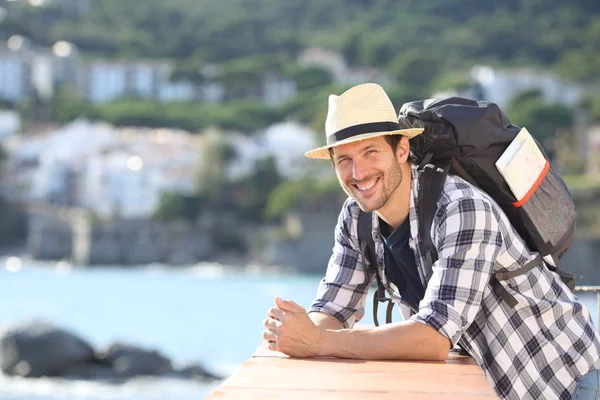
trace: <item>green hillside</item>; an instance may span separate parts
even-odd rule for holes
[[[495,65],[527,65],[554,69],[564,76],[579,81],[593,80],[600,66],[600,3],[596,0],[506,0],[499,2],[471,0],[315,0],[293,1],[269,0],[141,0],[135,1],[104,0],[91,2],[91,12],[80,16],[71,8],[59,6],[28,8],[16,15],[12,14],[0,25],[0,35],[23,34],[42,44],[49,44],[61,39],[72,41],[86,54],[111,57],[154,58],[172,57],[196,65],[203,62],[222,62],[246,56],[274,55],[292,58],[301,47],[320,45],[341,50],[350,64],[382,67],[401,77],[405,65],[423,58],[434,72],[464,67],[483,62]]]

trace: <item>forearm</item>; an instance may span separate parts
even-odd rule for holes
[[[309,317],[317,327],[321,329],[334,330],[340,330],[344,328],[343,323],[330,314],[325,313],[321,312],[312,312],[308,314]]]
[[[331,356],[341,358],[367,359],[430,360],[445,360],[450,349],[450,341],[430,326],[414,321],[406,321],[367,329],[354,329],[328,330],[324,331],[320,342],[317,351],[320,356]]]

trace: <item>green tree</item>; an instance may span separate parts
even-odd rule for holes
[[[430,0],[424,3],[405,0],[308,0],[298,4],[273,0],[237,0],[203,2],[202,7],[187,0],[145,0],[143,8],[131,1],[106,0],[101,2],[91,2],[91,12],[83,16],[59,6],[22,7],[22,2],[9,2],[5,5],[9,11],[0,28],[2,38],[21,33],[37,44],[49,46],[58,40],[70,40],[87,56],[138,58],[169,58],[180,60],[199,58],[208,62],[226,63],[244,57],[282,55],[292,60],[300,49],[312,46],[322,46],[341,51],[352,66],[367,65],[385,69],[391,67],[395,58],[414,51],[440,57],[445,68],[467,68],[476,63],[490,63],[496,65],[535,65],[556,70],[576,80],[596,80],[597,60],[592,57],[598,53],[600,30],[598,1],[592,0],[577,0],[559,3],[553,0],[508,0],[501,2],[485,2],[473,0]]]
[[[68,87],[62,87],[57,89],[49,103],[51,117],[55,122],[65,123],[69,122],[79,117],[83,117],[92,120],[96,120],[102,117],[101,110],[88,101],[79,98],[72,88]]]
[[[4,164],[6,161],[8,157],[6,151],[2,145],[0,145],[0,181],[2,180],[4,171]]]
[[[233,188],[232,192],[234,195],[233,204],[238,215],[245,219],[249,220],[260,221],[265,217],[265,210],[268,200],[269,194],[283,181],[278,171],[275,158],[271,156],[257,161],[255,166],[249,174],[233,183]]]
[[[331,85],[333,79],[330,72],[323,68],[316,66],[307,67],[298,69],[292,76],[299,91],[303,91],[317,89]]]
[[[551,159],[553,159],[556,153],[555,142],[557,135],[560,131],[567,131],[573,126],[573,114],[572,110],[559,104],[549,104],[543,100],[540,90],[529,90],[517,95],[511,102],[506,111],[507,117],[515,124],[526,128],[542,145]]]
[[[600,123],[600,96],[596,95],[594,96],[588,96],[582,100],[581,104],[580,104],[583,109],[587,114],[590,123]]]
[[[269,74],[281,75],[284,68],[284,63],[279,57],[253,56],[247,56],[233,60],[222,65],[214,79],[225,86],[228,100],[236,99],[258,97],[262,96],[262,90],[265,79]]]
[[[442,64],[438,58],[429,53],[415,50],[399,55],[392,63],[389,69],[390,73],[397,83],[404,85],[420,97],[425,97],[429,95],[430,87],[435,79],[440,73],[442,69]]]
[[[200,156],[200,160],[196,180],[196,193],[211,203],[218,201],[226,182],[226,172],[229,162],[236,157],[234,149],[227,141],[224,137],[222,132],[211,130],[203,134],[205,140],[204,147]]]
[[[166,220],[195,220],[199,215],[202,209],[205,204],[202,198],[198,196],[191,196],[183,194],[171,192],[163,192],[160,196],[159,205],[156,210],[154,216],[159,219]]]
[[[300,204],[304,202],[313,202],[318,201],[323,198],[327,198],[331,196],[339,196],[340,202],[344,197],[344,193],[340,188],[339,183],[335,177],[322,180],[317,180],[312,176],[308,175],[298,179],[284,181],[271,192],[269,196],[265,211],[265,217],[272,219],[276,219],[281,217],[287,212],[291,211]]]
[[[207,79],[203,73],[203,68],[205,67],[205,63],[202,59],[193,58],[189,59],[178,61],[169,79],[172,81],[186,80],[197,84],[201,84],[206,83]]]

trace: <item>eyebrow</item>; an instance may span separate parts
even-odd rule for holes
[[[372,144],[367,146],[363,148],[362,148],[360,152],[365,152],[372,149],[376,149],[377,147],[376,145]]]
[[[357,152],[359,153],[363,153],[371,149],[377,149],[377,145],[373,144],[370,144],[362,148]],[[340,159],[348,156],[347,155],[346,153],[340,153],[334,152],[334,159]]]

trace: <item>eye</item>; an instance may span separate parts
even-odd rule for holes
[[[346,157],[342,158],[338,159],[338,160],[336,164],[339,165],[344,162],[349,160],[349,158]]]
[[[367,151],[366,154],[368,155],[376,153],[377,151],[373,149],[371,149]]]

